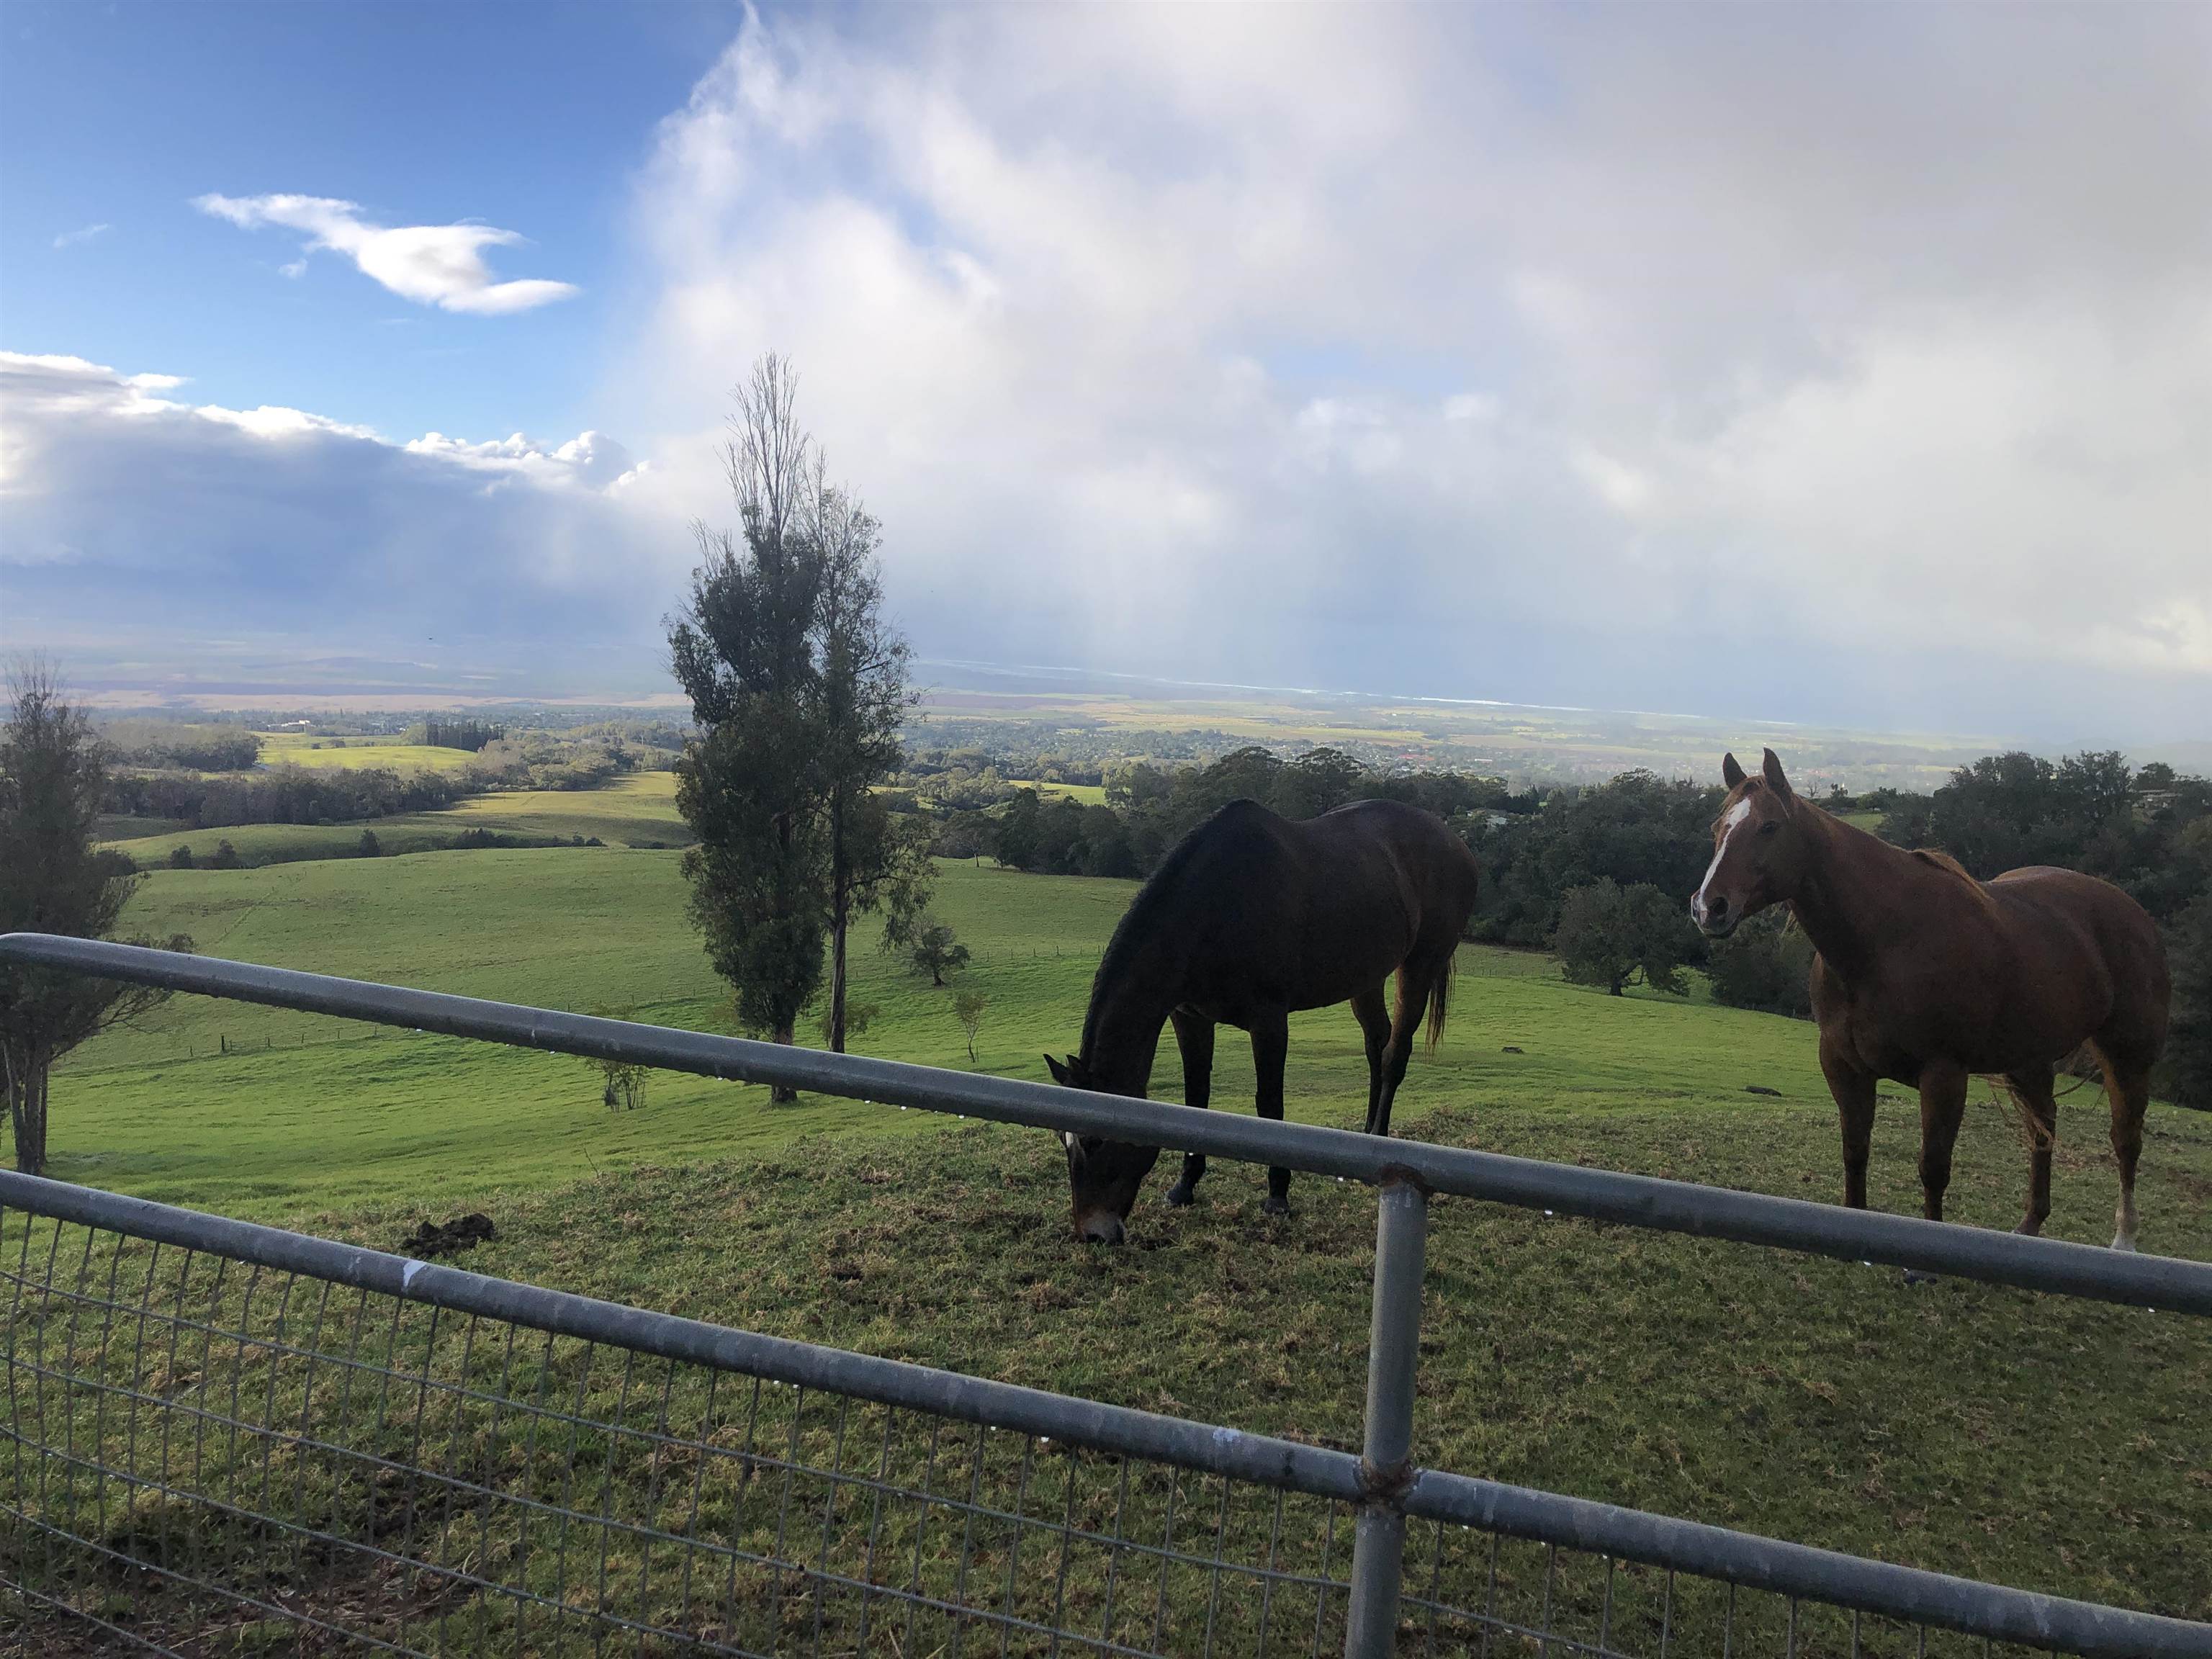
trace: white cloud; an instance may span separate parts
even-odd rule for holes
[[[272,661],[308,652],[421,656],[423,641],[439,639],[477,666],[511,667],[554,690],[659,689],[658,618],[678,592],[692,550],[680,522],[661,512],[645,470],[603,434],[546,445],[521,436],[477,445],[433,434],[401,445],[364,428],[289,408],[234,409],[173,400],[176,376],[125,374],[79,358],[0,353],[0,611],[8,643],[113,647],[127,637],[165,663],[191,663],[219,641],[259,638]]]
[[[112,230],[112,226],[106,222],[87,224],[76,229],[58,234],[54,237],[52,244],[54,249],[60,250],[89,242]]]
[[[651,307],[611,390],[694,511],[717,509],[710,447],[728,387],[762,349],[797,358],[804,413],[888,524],[894,592],[927,651],[1261,680],[1947,726],[2212,719],[2212,220],[2172,210],[2212,165],[2202,12],[1757,11],[1099,9],[897,12],[860,32],[793,13],[753,21],[662,130],[635,206]]]
[[[517,313],[571,296],[579,291],[573,284],[538,278],[496,282],[481,254],[484,248],[518,245],[526,240],[518,233],[477,224],[387,228],[362,220],[358,204],[345,200],[282,193],[241,198],[209,193],[194,201],[201,210],[247,229],[273,225],[307,234],[307,251],[336,251],[351,258],[363,273],[400,296],[453,312],[489,315]],[[281,268],[287,276],[299,276],[305,270],[304,258]]]

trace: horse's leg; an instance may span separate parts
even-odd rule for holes
[[[1404,1079],[1436,975],[1449,969],[1449,956],[1442,964],[1410,959],[1398,969],[1395,1013],[1384,1058],[1384,1071],[1378,1108],[1370,1126],[1370,1133],[1388,1136],[1395,1094]]]
[[[2132,1065],[2124,1066],[2107,1057],[2106,1060],[2106,1085],[2111,1104],[2111,1140],[2120,1176],[2120,1195],[2116,1212],[2116,1229],[2112,1249],[2136,1251],[2138,1218],[2134,1194],[2136,1176],[2142,1140],[2142,1127],[2149,1094],[2148,1068]]]
[[[1178,1009],[1171,1016],[1183,1066],[1185,1104],[1204,1109],[1210,1103],[1210,1077],[1215,1036],[1214,1022],[1193,1011]],[[1176,1207],[1193,1202],[1196,1183],[1205,1171],[1206,1159],[1202,1153],[1185,1153],[1180,1181],[1166,1194],[1166,1203]]]
[[[2050,1212],[2050,1182],[2057,1121],[2052,1069],[2048,1064],[2023,1067],[2008,1073],[2008,1080],[2028,1118],[2028,1131],[2032,1139],[2029,1194],[2023,1218],[2014,1231],[2026,1235],[2039,1235]]]
[[[1370,1133],[1376,1131],[1378,1109],[1382,1100],[1384,1051],[1391,1030],[1383,988],[1380,986],[1352,996],[1351,1005],[1362,1029],[1370,1077],[1370,1091],[1364,1129]]]
[[[1923,1193],[1923,1214],[1928,1219],[1942,1220],[1944,1196],[1951,1175],[1953,1151],[1964,1113],[1970,1078],[1964,1069],[1948,1061],[1929,1061],[1923,1065],[1919,1077],[1923,1138],[1919,1168]]]
[[[1858,1067],[1847,1057],[1824,1042],[1820,1048],[1820,1065],[1839,1112],[1844,1181],[1844,1206],[1860,1210],[1868,1207],[1867,1177],[1872,1127],[1875,1115],[1877,1077]]]
[[[1287,1049],[1287,1014],[1277,1013],[1256,1018],[1250,1029],[1257,1083],[1255,1108],[1260,1117],[1280,1121],[1285,1110],[1285,1073]],[[1267,1214],[1288,1213],[1287,1194],[1291,1173],[1287,1168],[1271,1167],[1268,1172],[1268,1196],[1262,1208]]]

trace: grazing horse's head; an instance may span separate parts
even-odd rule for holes
[[[1124,1224],[1143,1182],[1159,1157],[1159,1149],[1067,1133],[1061,1134],[1070,1178],[1073,1226],[1077,1238],[1086,1243],[1121,1243],[1124,1237]],[[1046,1063],[1055,1081],[1065,1086],[1092,1090],[1099,1087],[1079,1057],[1069,1055],[1064,1063],[1047,1054]]]
[[[1692,917],[1707,938],[1724,938],[1749,915],[1796,896],[1808,856],[1803,807],[1796,799],[1775,753],[1765,750],[1761,775],[1748,777],[1731,753],[1723,757],[1723,777],[1729,791],[1713,827],[1716,853],[1690,904]]]

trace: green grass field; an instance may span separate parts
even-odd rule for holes
[[[1065,797],[1087,805],[1105,805],[1105,791],[1103,785],[1073,784],[1024,780],[1010,780],[1018,784],[1036,790],[1042,799],[1048,799]]]
[[[631,774],[592,790],[499,792],[471,798],[449,809],[332,824],[256,824],[199,829],[174,824],[153,832],[105,841],[102,846],[127,854],[143,866],[160,866],[179,844],[204,860],[226,839],[248,865],[353,857],[364,828],[374,831],[385,854],[404,854],[446,847],[456,835],[473,830],[537,839],[596,838],[614,846],[683,846],[693,836],[675,808],[672,772]]]
[[[424,770],[460,771],[476,759],[473,751],[362,738],[329,738],[296,732],[262,732],[261,763],[267,765],[290,763],[304,766],[358,769],[385,768],[403,773]]]
[[[1374,1205],[1360,1189],[1299,1177],[1288,1219],[1261,1217],[1262,1172],[1217,1164],[1191,1211],[1165,1210],[1156,1172],[1121,1251],[1079,1249],[1066,1237],[1065,1179],[1051,1136],[817,1097],[776,1108],[760,1089],[658,1075],[638,1112],[610,1115],[580,1061],[185,998],[73,1057],[53,1082],[54,1174],[388,1247],[417,1219],[484,1208],[501,1232],[468,1266],[660,1309],[1277,1432],[1357,1443]],[[1416,1455],[1440,1465],[1943,1570],[2198,1617],[2212,1616],[2212,1333],[2201,1322],[1955,1282],[1910,1289],[1893,1273],[1444,1200],[1433,1219]],[[1443,1048],[1417,1059],[1399,1108],[1404,1134],[1827,1200],[1837,1194],[1835,1128],[1806,1024],[1650,995],[1615,999],[1564,984],[1543,957],[1467,948]],[[725,1003],[687,927],[675,853],[590,849],[447,854],[151,876],[129,925],[191,933],[209,953],[578,1010],[625,1003],[655,1022],[723,1030]],[[1090,975],[1130,886],[946,865],[936,907],[975,951],[966,981],[991,998],[979,1045],[984,1070],[1042,1078],[1041,1052],[1073,1048]],[[2140,1193],[2148,1248],[2212,1259],[2212,1120],[2154,1106]],[[861,948],[854,995],[880,1010],[859,1050],[945,1066],[966,1064],[949,997]],[[1355,1124],[1364,1083],[1353,1021],[1340,1009],[1293,1022],[1290,1109],[1299,1120]],[[2115,1192],[2100,1110],[2086,1090],[2064,1102],[2052,1234],[2103,1243]],[[1978,1100],[1961,1139],[1951,1214],[1974,1225],[2007,1226],[2017,1217],[2026,1161],[2009,1115]],[[1917,1112],[1900,1099],[1877,1124],[1873,1202],[1914,1212]],[[1216,1099],[1232,1110],[1250,1098],[1249,1052],[1224,1041]],[[1170,1044],[1156,1092],[1176,1093]]]
[[[57,1084],[56,1153],[70,1178],[106,1180],[142,1170],[164,1195],[239,1204],[263,1198],[345,1204],[410,1193],[468,1199],[489,1189],[548,1184],[685,1149],[738,1151],[885,1120],[883,1112],[830,1099],[770,1110],[761,1091],[674,1077],[656,1079],[648,1111],[610,1118],[581,1063],[240,1005],[184,998],[74,1056]],[[630,1005],[641,1018],[698,1029],[726,1030],[725,999],[683,915],[684,890],[674,852],[532,848],[307,862],[259,870],[150,872],[127,921],[135,930],[191,933],[202,952],[568,1009]],[[1549,1111],[1668,1098],[1733,1113],[1753,1109],[1743,1087],[1754,1083],[1809,1101],[1820,1088],[1805,1028],[1753,1014],[1638,997],[1613,1000],[1563,984],[1545,957],[1467,946],[1449,1041],[1413,1074],[1407,1099],[1450,1098]],[[945,864],[935,906],[976,957],[963,981],[991,998],[978,1050],[985,1069],[1041,1078],[1041,1053],[1075,1046],[1091,971],[1134,884]],[[881,1009],[860,1050],[940,1066],[966,1063],[948,994],[901,970],[863,939],[854,955],[854,1000]],[[1364,1100],[1364,1059],[1349,1012],[1333,1009],[1297,1018],[1290,1110],[1308,1121],[1350,1122]],[[1224,1042],[1220,1091],[1232,1100],[1251,1089],[1249,1048]],[[1180,1091],[1170,1044],[1157,1079],[1164,1095]],[[186,1114],[162,1105],[183,1091],[210,1104]],[[1717,1073],[1705,1043],[1729,1055]]]

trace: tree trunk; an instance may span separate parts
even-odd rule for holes
[[[847,994],[847,936],[851,897],[845,838],[843,801],[840,799],[833,801],[830,812],[831,905],[832,964],[828,1039],[831,1052],[845,1053]]]
[[[48,1060],[45,1054],[33,1053],[19,1066],[11,1060],[6,1080],[17,1170],[33,1176],[43,1174],[46,1159]]]
[[[771,1085],[771,1104],[787,1104],[796,1103],[799,1097],[797,1091],[782,1085]],[[794,1024],[787,1023],[770,1033],[773,1042],[790,1046],[794,1042]]]
[[[1625,980],[1617,976],[1612,981],[1609,988],[1611,994],[1617,997],[1623,996]]]

